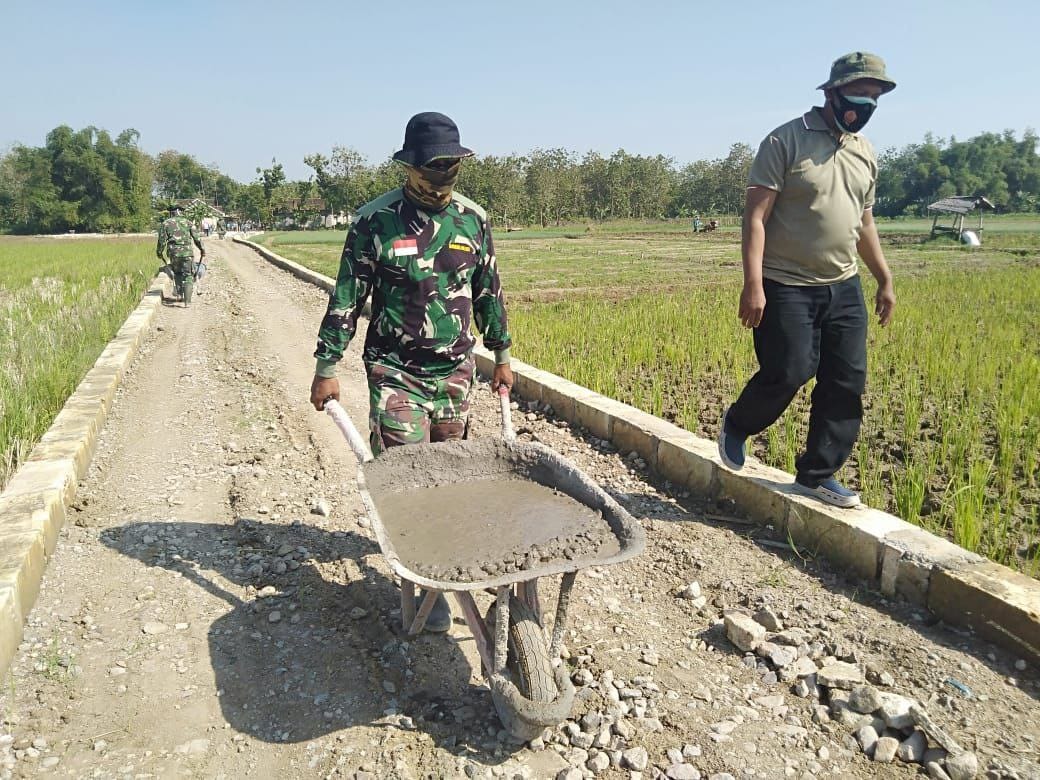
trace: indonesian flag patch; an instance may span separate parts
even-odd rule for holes
[[[418,250],[416,238],[405,238],[399,239],[392,242],[393,257],[399,257],[414,256],[418,255]]]

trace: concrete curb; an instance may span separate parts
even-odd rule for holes
[[[329,292],[333,292],[335,285],[335,280],[314,271],[281,256],[261,245],[243,238],[233,236],[232,241],[244,245],[252,249],[274,265],[309,283]]]
[[[739,473],[724,467],[718,457],[716,444],[647,413],[514,359],[514,393],[526,400],[549,404],[558,416],[612,442],[621,452],[636,452],[661,477],[703,495],[728,498],[758,523],[771,525],[797,545],[878,586],[884,595],[897,596],[929,609],[946,622],[967,627],[1020,656],[1040,664],[1040,582],[985,559],[890,514],[872,508],[838,509],[793,492],[793,476],[750,459]],[[334,281],[248,241],[236,239],[300,278],[329,290]],[[479,373],[489,377],[494,367],[494,354],[477,346],[474,350]]]
[[[49,428],[0,494],[0,677],[5,673],[21,641],[24,622],[36,599],[47,562],[56,545],[59,532],[65,521],[67,504],[74,498],[79,480],[84,476],[93,454],[98,434],[103,426],[116,391],[130,362],[136,353],[142,336],[149,328],[161,303],[162,275],[154,279],[141,302],[127,319],[69,398]]]

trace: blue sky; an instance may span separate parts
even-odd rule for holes
[[[832,59],[849,50],[863,49],[883,55],[899,89],[884,98],[865,133],[879,149],[919,141],[925,133],[966,138],[980,132],[1040,128],[1040,4],[1036,0],[854,3],[747,0],[743,2],[579,1],[471,2],[264,2],[42,1],[0,0],[0,26],[5,32],[0,63],[0,150],[16,142],[37,146],[56,124],[140,130],[142,148],[151,153],[174,147],[247,182],[275,157],[293,179],[309,175],[302,156],[348,144],[377,162],[399,148],[406,120],[416,111],[441,110],[460,124],[463,143],[482,153],[504,154],[542,147],[663,154],[683,162],[721,156],[735,140],[756,144],[764,134],[817,101]]]

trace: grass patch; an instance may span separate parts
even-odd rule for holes
[[[1036,574],[1040,568],[1038,459],[1040,455],[1040,356],[1035,335],[1040,325],[1040,266],[1022,264],[989,268],[983,275],[971,269],[945,269],[922,275],[905,275],[897,280],[898,313],[890,329],[871,328],[865,421],[858,446],[841,477],[864,492],[864,499],[996,560]],[[510,310],[516,357],[671,421],[706,438],[714,438],[722,408],[733,399],[757,367],[750,334],[739,325],[735,311],[741,280],[734,278],[724,283],[618,299],[591,293],[551,302],[527,302]],[[791,472],[806,435],[811,384],[800,394],[782,419],[754,441],[752,451],[769,464]],[[873,280],[864,279],[865,290],[874,290]]]
[[[140,299],[160,264],[154,256],[154,242],[146,239],[73,240],[0,238],[0,441],[0,489],[55,418],[64,403]]]

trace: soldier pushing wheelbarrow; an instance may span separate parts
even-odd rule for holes
[[[472,319],[497,359],[491,389],[512,387],[506,314],[487,216],[481,207],[453,190],[464,158],[474,153],[460,144],[459,131],[452,120],[438,112],[414,115],[406,127],[404,147],[393,156],[408,175],[404,187],[387,193],[360,208],[347,235],[336,286],[320,328],[310,402],[320,411],[327,399],[340,397],[335,367],[356,331],[357,319],[371,294],[372,316],[363,352],[370,393],[371,450],[377,455],[389,447],[464,438],[474,373]],[[450,608],[443,596],[438,598],[425,628],[430,631],[447,631],[451,624]]]
[[[542,728],[565,719],[574,694],[563,668],[552,666],[559,649],[570,590],[579,567],[626,558],[642,548],[642,532],[628,514],[572,466],[544,447],[517,443],[510,433],[508,395],[512,382],[506,312],[485,210],[453,190],[461,167],[472,151],[461,145],[457,125],[441,113],[421,113],[408,120],[403,148],[393,156],[408,176],[404,187],[387,193],[360,208],[345,241],[337,283],[320,329],[310,401],[317,410],[327,409],[344,432],[359,461],[359,488],[383,551],[402,584],[402,618],[406,632],[448,632],[452,613],[444,593],[452,593],[476,640],[502,722],[518,737],[530,739]],[[369,384],[371,453],[340,406],[335,367],[356,331],[358,318],[369,295],[373,300],[363,357]],[[474,373],[472,319],[495,359],[491,390],[502,395],[505,441],[464,442]],[[545,641],[535,580],[546,573],[565,575],[551,643]],[[527,526],[519,502],[549,512],[530,538],[507,540]],[[471,593],[487,589],[495,593],[496,601],[486,616],[481,616]],[[553,525],[554,512],[567,521]]]
[[[191,304],[193,290],[200,268],[204,267],[205,250],[198,233],[191,221],[183,216],[181,205],[172,202],[169,207],[170,216],[162,222],[159,228],[155,255],[161,260],[167,259],[169,264],[162,269],[173,279],[175,297],[181,300],[186,308]],[[199,248],[200,254],[199,266],[195,265],[192,244]]]

